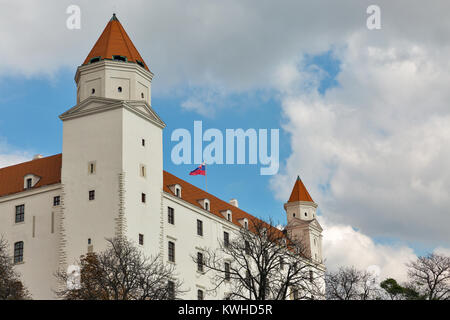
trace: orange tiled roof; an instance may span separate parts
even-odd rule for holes
[[[132,42],[121,24],[114,13],[114,15],[105,28],[103,32],[86,58],[83,64],[88,64],[92,58],[96,58],[99,57],[101,61],[107,59],[112,60],[114,55],[122,56],[127,58],[127,62],[137,63],[138,61],[143,63],[145,69],[149,71],[148,67]]]
[[[299,176],[298,176],[294,186],[288,202],[306,201],[310,202],[314,202],[303,183],[300,178]]]
[[[56,155],[34,160],[0,169],[0,197],[24,191],[24,177],[28,174],[33,174],[40,177],[39,182],[32,188],[36,188],[48,185],[56,184],[61,182],[61,174],[62,154],[58,154]]]
[[[210,202],[210,212],[215,215],[223,219],[225,219],[221,212],[228,209],[232,211],[232,223],[242,228],[242,224],[238,221],[247,217],[249,224],[250,229],[253,227],[251,221],[260,221],[259,219],[225,201],[224,201],[205,191],[181,179],[166,171],[163,171],[163,191],[173,195],[176,195],[170,190],[169,186],[178,184],[182,187],[181,198],[184,200],[199,208],[203,209],[198,200],[207,198]],[[266,224],[268,228],[270,226]]]

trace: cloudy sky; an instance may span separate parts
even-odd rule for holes
[[[280,128],[280,172],[273,177],[261,177],[256,166],[209,166],[208,190],[226,200],[236,196],[244,209],[260,217],[272,217],[283,223],[283,204],[289,196],[296,176],[300,175],[320,209],[320,221],[324,227],[324,247],[327,265],[331,270],[341,265],[354,265],[360,268],[378,266],[383,276],[405,277],[404,264],[418,255],[433,251],[450,252],[450,89],[450,21],[446,15],[450,8],[448,1],[370,1],[271,1],[267,0],[125,1],[0,1],[0,166],[27,160],[35,153],[52,154],[61,152],[61,124],[57,116],[75,104],[74,73],[86,56],[114,11],[155,75],[152,91],[154,108],[168,125],[165,131],[165,168],[201,187],[204,181],[186,176],[193,166],[175,166],[170,160],[170,133],[177,128],[192,129],[194,120],[202,120],[204,128]],[[66,9],[72,3],[81,7],[81,30],[66,29]],[[368,30],[366,8],[375,3],[381,8],[381,30]]]

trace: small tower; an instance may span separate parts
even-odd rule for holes
[[[313,200],[299,176],[298,176],[288,201],[284,206],[286,211],[288,224],[286,230],[291,238],[301,241],[305,248],[305,254],[314,261],[317,262],[322,263],[322,228],[317,220],[316,211],[318,205]]]

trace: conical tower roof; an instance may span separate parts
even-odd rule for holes
[[[294,202],[301,201],[314,202],[306,188],[299,176],[298,176],[292,191],[288,202]]]
[[[86,58],[83,65],[96,62],[103,60],[116,60],[129,62],[138,64],[147,70],[150,71],[146,64],[121,24],[114,13],[113,16],[90,52]]]

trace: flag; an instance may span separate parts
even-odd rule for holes
[[[202,164],[198,167],[192,171],[191,170],[190,175],[201,175],[206,176],[206,167],[204,163]]]

